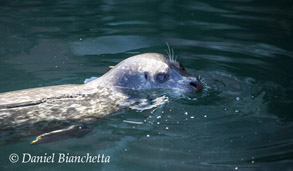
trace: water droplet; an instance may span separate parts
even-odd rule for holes
[[[194,116],[189,117],[192,119],[194,119]]]
[[[170,127],[166,127],[166,130],[170,129],[168,128]]]
[[[150,137],[150,135],[147,135],[147,137]]]
[[[236,113],[238,113],[240,111],[236,109],[235,112]]]
[[[160,124],[160,122],[157,122],[157,124]]]
[[[188,115],[188,112],[183,113],[186,115]]]
[[[207,118],[207,115],[204,115],[205,118]]]
[[[241,100],[240,97],[236,97],[236,99],[235,97],[236,101],[240,101]]]
[[[157,119],[160,119],[161,117],[162,116],[157,116]]]
[[[235,170],[238,170],[238,167],[235,167]]]

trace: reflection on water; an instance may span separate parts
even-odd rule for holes
[[[154,97],[140,96],[144,103],[125,113],[105,118],[95,125],[92,133],[85,137],[30,147],[29,142],[36,137],[28,137],[22,142],[1,146],[0,170],[19,170],[24,169],[37,170],[46,168],[61,170],[99,169],[110,170],[228,170],[292,170],[293,128],[291,110],[293,90],[292,63],[292,1],[257,1],[249,0],[209,1],[177,1],[173,0],[127,1],[108,0],[100,1],[54,1],[36,0],[18,1],[2,1],[0,8],[0,46],[0,92],[42,86],[61,84],[82,83],[87,78],[100,76],[109,70],[109,67],[132,55],[146,52],[155,52],[166,53],[167,48],[165,41],[170,44],[179,60],[192,75],[201,76],[206,88],[202,93],[195,95],[179,95],[175,92],[160,94],[160,103],[156,103]],[[61,165],[11,164],[7,159],[12,152],[28,152],[36,155],[54,152],[69,152],[73,154],[104,153],[111,156],[111,164],[85,165]]]
[[[110,54],[116,54],[139,49],[149,47],[150,44],[155,45],[156,45],[156,42],[151,40],[150,38],[146,38],[138,36],[105,36],[92,39],[94,38],[90,38],[83,40],[81,37],[80,41],[76,42],[73,43],[71,49],[72,47],[72,52],[76,55],[91,55]],[[113,50],[112,48],[114,45],[115,49]]]

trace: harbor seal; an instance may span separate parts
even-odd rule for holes
[[[189,75],[181,64],[161,54],[155,53],[146,53],[127,58],[122,61],[101,77],[88,83],[80,85],[62,85],[28,89],[2,93],[0,95],[0,135],[12,133],[19,136],[38,134],[58,129],[64,130],[63,128],[70,126],[67,130],[71,130],[73,125],[85,125],[89,122],[96,122],[98,119],[123,110],[133,105],[137,104],[137,100],[132,100],[126,90],[131,90],[168,89],[180,91],[186,93],[193,93],[200,92],[204,87],[198,78]]]

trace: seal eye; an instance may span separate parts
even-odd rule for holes
[[[164,73],[160,73],[156,75],[156,81],[158,81],[160,83],[164,83],[166,80],[167,82],[167,80],[169,76],[168,74]]]

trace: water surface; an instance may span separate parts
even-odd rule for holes
[[[24,141],[0,146],[0,170],[85,170],[229,170],[293,170],[293,141],[292,88],[293,82],[292,61],[292,19],[292,1],[255,1],[251,0],[191,1],[177,1],[173,0],[165,1],[154,0],[144,1],[119,1],[111,0],[89,1],[43,0],[9,1],[1,1],[0,10],[0,92],[36,87],[64,84],[82,84],[85,79],[94,76],[99,77],[109,70],[109,67],[132,55],[148,52],[167,53],[166,41],[173,48],[178,59],[193,76],[200,75],[206,86],[205,90],[200,94],[182,97],[176,97],[169,94],[165,96],[167,102],[157,107],[142,111],[134,109],[102,120],[94,126],[94,130],[89,136],[34,146],[28,145],[36,136],[26,137]],[[34,163],[26,164],[9,162],[8,158],[11,153],[21,154],[25,152],[34,155],[41,155],[55,153],[69,153],[73,155],[102,154],[112,156],[109,164],[50,164]],[[142,122],[144,124],[136,124],[124,121]]]

